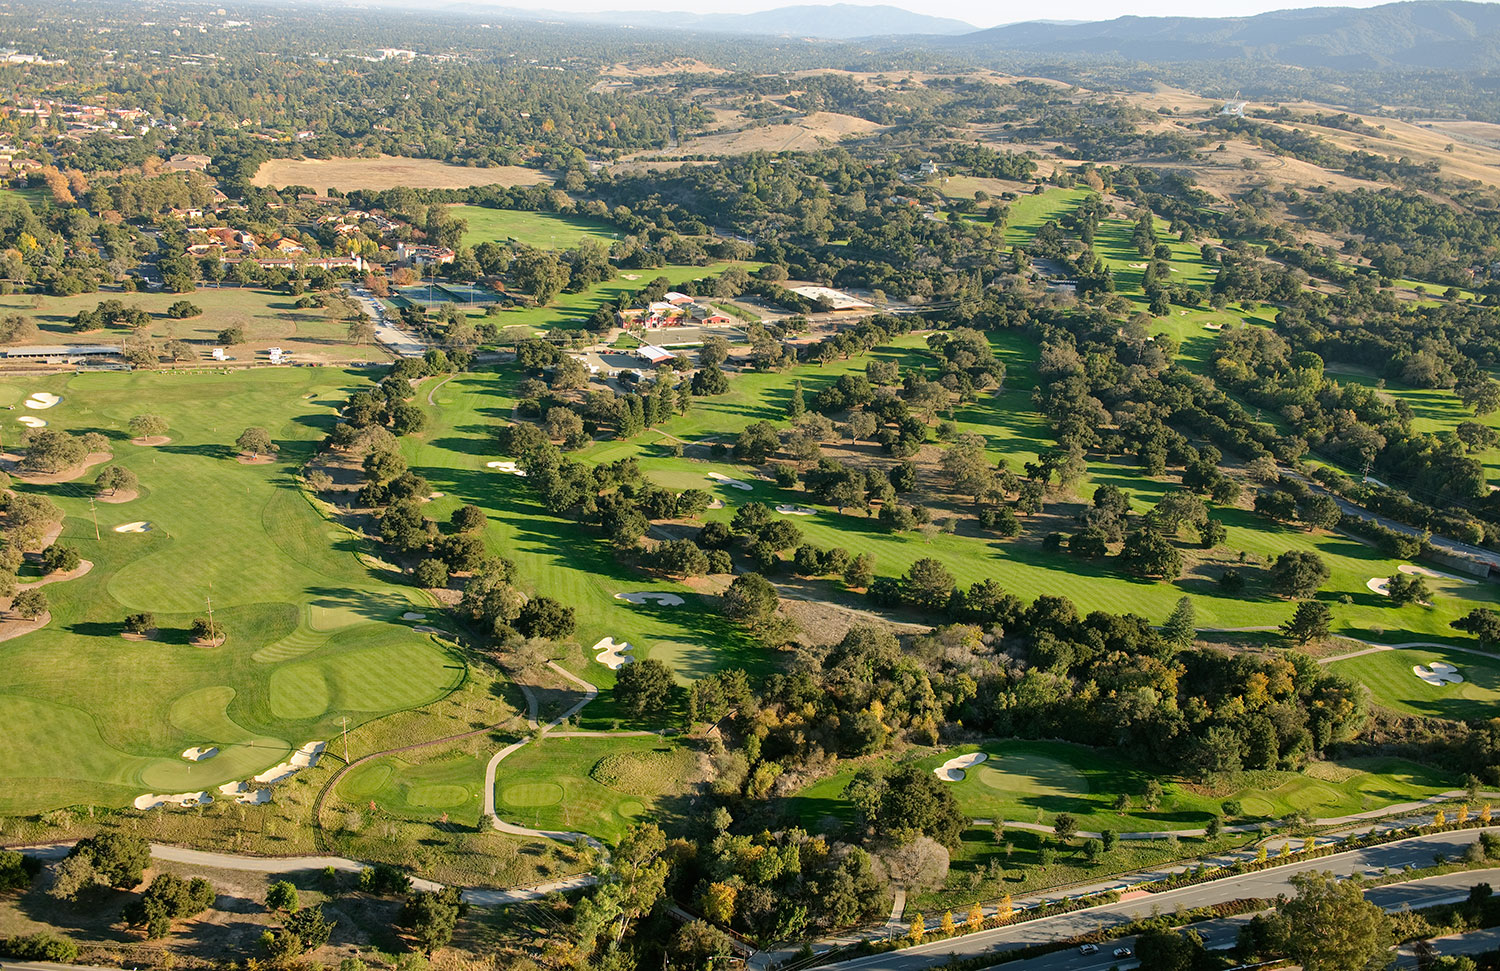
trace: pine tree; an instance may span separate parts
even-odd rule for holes
[[[1187,646],[1192,643],[1196,634],[1196,621],[1195,610],[1190,598],[1183,596],[1177,603],[1162,627],[1162,634],[1169,641],[1180,646]]]
[[[802,417],[806,411],[806,407],[801,380],[796,380],[793,385],[792,394],[786,410],[787,417],[794,421]]]

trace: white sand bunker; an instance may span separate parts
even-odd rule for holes
[[[264,784],[274,784],[284,781],[302,769],[316,765],[326,747],[326,742],[314,741],[306,744],[292,754],[289,760],[255,776],[253,781]]]
[[[715,472],[711,472],[707,474],[708,478],[721,484],[745,491],[749,491],[753,488],[751,484],[730,477],[721,473]]]
[[[1428,684],[1438,687],[1442,687],[1447,684],[1456,684],[1463,683],[1464,679],[1455,666],[1446,662],[1435,661],[1425,667],[1421,665],[1413,666],[1413,672],[1419,679]]]
[[[405,620],[425,620],[427,615],[424,613],[412,611],[406,611],[400,616]]]
[[[523,470],[519,469],[516,462],[512,460],[507,460],[503,461],[492,461],[486,463],[486,467],[500,471],[509,474],[525,477],[527,473]]]
[[[272,793],[269,789],[258,789],[252,788],[243,782],[231,782],[220,786],[219,791],[224,794],[234,796],[236,802],[245,805],[258,805],[270,802]]]
[[[625,655],[633,650],[633,646],[627,642],[617,642],[611,637],[606,637],[595,644],[594,649],[599,652],[596,656],[596,660],[612,670],[618,670],[627,664],[632,663],[634,659]]]
[[[215,799],[206,791],[168,795],[146,794],[138,796],[134,801],[133,806],[138,810],[149,810],[167,806],[178,806],[186,808],[194,806],[211,804]]]
[[[709,509],[720,509],[725,508],[725,504],[722,499],[715,498],[708,506]]]
[[[1203,326],[1204,329],[1210,331],[1221,331],[1223,328],[1223,324],[1219,323],[1205,323]]]
[[[431,492],[428,497],[429,500],[437,499],[445,497],[446,494],[442,492]]]
[[[951,782],[959,782],[965,779],[965,770],[987,761],[988,757],[986,753],[977,752],[952,758],[933,770],[934,774],[944,781]]]
[[[48,422],[38,417],[29,415],[24,415],[17,418],[19,423],[29,428],[39,428],[48,426]]]
[[[28,408],[38,410],[51,408],[61,402],[62,397],[46,392],[35,392],[22,403]]]
[[[181,758],[189,761],[196,762],[202,761],[210,759],[219,754],[219,749],[215,746],[208,746],[206,747],[196,746],[184,750],[181,754]]]
[[[634,593],[620,593],[615,595],[615,599],[620,599],[634,604],[641,605],[652,602],[662,606],[676,606],[684,604],[684,599],[677,594],[665,592],[638,592]]]
[[[1367,588],[1376,593],[1383,596],[1389,596],[1388,586],[1389,578],[1375,577],[1367,581]]]
[[[118,533],[144,533],[149,531],[153,528],[151,523],[146,521],[135,522],[124,524],[114,527],[114,531]]]
[[[1477,580],[1470,578],[1438,571],[1412,564],[1402,564],[1397,567],[1399,572],[1409,575],[1417,575],[1434,579],[1438,579],[1470,585],[1476,584]]]
[[[815,514],[817,510],[807,507],[785,504],[781,504],[776,507],[776,512],[786,515],[806,516]]]

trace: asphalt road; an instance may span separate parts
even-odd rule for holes
[[[1043,943],[1049,943],[1120,925],[1159,912],[1206,906],[1243,898],[1270,898],[1293,891],[1289,878],[1300,872],[1329,870],[1340,876],[1431,864],[1436,853],[1456,859],[1467,845],[1476,841],[1479,830],[1466,830],[1425,836],[1291,864],[1169,892],[1142,895],[1126,901],[894,951],[823,965],[843,971],[915,971],[944,964],[952,957],[976,957]],[[1494,878],[1495,871],[1455,874],[1409,886],[1412,896],[1404,899],[1414,907],[1453,897],[1455,887]],[[1116,962],[1107,952],[1102,962],[1083,964],[1036,964],[1035,968],[1107,968]],[[1394,887],[1373,891],[1370,898],[1384,907],[1401,892]],[[1047,961],[1064,961],[1062,955],[1049,955]]]

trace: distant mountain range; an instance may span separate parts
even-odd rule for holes
[[[1123,17],[1110,21],[1069,24],[1033,22],[1001,26],[945,40],[943,46],[980,52],[1016,51],[1048,54],[1112,56],[1154,63],[1190,61],[1261,60],[1303,67],[1354,69],[1399,68],[1450,70],[1479,70],[1500,67],[1500,4],[1438,0],[1421,0],[1360,9],[1331,7],[1276,11],[1254,16],[1229,18]]]
[[[696,13],[681,11],[603,11],[587,13],[528,9],[467,2],[446,4],[446,9],[472,14],[491,12],[520,19],[565,21],[659,30],[669,29],[736,34],[841,40],[886,36],[954,35],[975,32],[975,26],[959,20],[921,14],[887,4],[870,5],[847,3],[795,5],[747,14]],[[396,0],[398,5],[411,6],[413,0]]]

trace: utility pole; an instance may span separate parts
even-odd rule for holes
[[[89,502],[95,528],[97,542],[101,539],[97,518],[97,511],[94,498],[91,497]]]
[[[210,580],[209,593],[206,598],[208,615],[209,637],[210,643],[214,638],[216,631],[213,621],[212,612],[211,589],[211,582]]]
[[[347,716],[342,716],[342,732],[344,755],[344,760],[347,766],[349,763],[349,759],[347,745]]]

